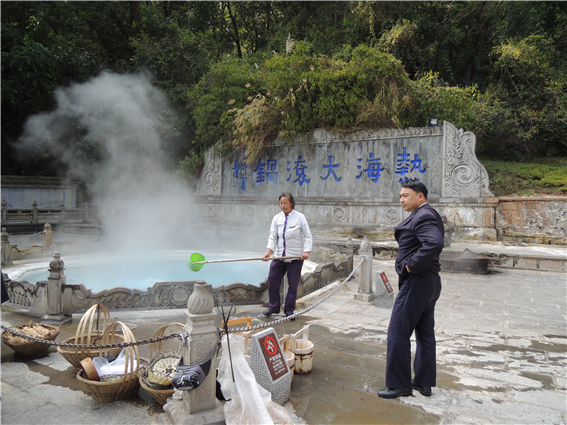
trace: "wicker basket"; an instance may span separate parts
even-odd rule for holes
[[[101,344],[102,333],[111,322],[109,310],[101,304],[95,304],[83,315],[76,332],[76,336],[64,340],[63,343],[92,345],[93,344]],[[58,352],[68,361],[73,365],[75,372],[82,371],[81,361],[87,358],[91,358],[100,356],[101,349],[83,349],[77,348],[57,347]],[[122,335],[116,334],[109,343],[123,343],[124,339]],[[117,356],[121,350],[119,347],[108,351],[108,355]],[[92,333],[94,329],[97,333]]]
[[[124,348],[126,357],[124,372],[121,379],[110,382],[104,382],[91,380],[87,379],[83,370],[77,373],[77,379],[86,385],[91,392],[94,400],[101,403],[106,403],[124,399],[137,395],[140,385],[138,374],[139,370],[148,364],[148,360],[140,357],[137,346],[129,346]],[[101,340],[102,345],[109,344],[117,337],[116,332],[118,327],[120,327],[124,336],[124,343],[136,342],[130,329],[123,323],[118,321],[111,324],[103,333]],[[99,357],[105,357],[110,355],[110,349],[102,349]]]
[[[155,401],[161,405],[167,404],[167,399],[172,396],[175,390],[172,386],[164,389],[160,389],[147,382],[147,376],[148,368],[144,367],[139,373],[139,380],[141,387],[149,393],[153,397]]]
[[[139,371],[139,380],[141,387],[149,393],[154,398],[156,402],[162,405],[166,403],[168,398],[172,396],[175,390],[172,385],[171,385],[166,388],[155,385],[147,381],[148,371],[148,366]],[[163,337],[166,330],[169,326],[177,326],[184,330],[184,325],[181,323],[171,323],[158,329],[154,336],[155,339]],[[150,349],[150,358],[153,359],[154,355],[161,350],[162,341],[157,342],[152,342]]]
[[[25,357],[32,358],[37,358],[45,356],[51,344],[37,342],[16,336],[7,331],[2,333],[2,341],[17,353]],[[59,334],[59,328],[55,326],[46,324],[28,324],[9,327],[15,331],[43,339],[53,341]]]

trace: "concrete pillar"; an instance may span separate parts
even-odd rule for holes
[[[2,200],[1,203],[1,220],[2,222],[6,222],[7,220],[7,204],[5,200]]]
[[[33,223],[36,223],[38,220],[38,208],[36,200],[35,202],[34,200],[32,206],[32,211],[33,217],[32,219]]]
[[[64,263],[60,257],[60,253],[56,252],[53,257],[53,260],[50,262],[48,271],[51,273],[48,278],[47,297],[47,308],[46,315],[41,318],[41,323],[59,325],[71,320],[71,315],[64,315],[62,312],[62,286],[65,282],[64,269]]]
[[[373,259],[372,248],[368,236],[365,236],[361,244],[359,252],[359,258],[366,258],[360,268],[359,289],[358,293],[354,295],[354,299],[357,300],[367,302],[372,302],[375,300],[375,296],[372,283],[373,279],[372,274],[372,257]]]
[[[43,246],[44,248],[49,247],[52,243],[52,229],[51,224],[47,223],[44,225],[43,238]]]
[[[9,235],[6,229],[7,228],[2,228],[0,239],[1,241],[1,264],[4,265],[10,265],[12,264],[11,259],[11,249],[9,243]]]
[[[217,313],[213,313],[214,301],[207,284],[203,281],[197,281],[187,303],[186,322],[185,329],[188,334],[187,346],[183,348],[183,362],[188,365],[197,364],[207,361],[210,357],[212,349],[217,343],[216,328],[214,324]],[[216,398],[216,356],[213,357],[208,377],[200,386],[191,391],[176,391],[173,396],[164,407],[165,414],[170,423],[175,424],[199,425],[204,424],[225,424],[223,406]]]
[[[60,221],[65,221],[66,217],[65,203],[61,203],[61,210]]]

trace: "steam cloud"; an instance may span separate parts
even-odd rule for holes
[[[54,111],[37,115],[27,121],[23,136],[20,140],[20,147],[37,149],[38,145],[55,152],[77,174],[86,182],[94,195],[109,247],[132,249],[187,247],[187,239],[191,233],[191,190],[173,171],[163,150],[159,132],[160,123],[168,109],[164,95],[152,85],[150,79],[145,74],[129,75],[103,73],[87,82],[57,89],[55,95],[57,105]],[[77,130],[98,149],[98,154],[104,160],[95,162],[88,160],[86,155],[79,150],[69,148],[70,143],[78,143]]]

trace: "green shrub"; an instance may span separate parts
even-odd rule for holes
[[[446,120],[452,123],[458,128],[462,128],[466,130],[473,130],[478,108],[478,104],[476,100],[478,93],[476,86],[472,86],[463,88],[437,85],[438,73],[427,73],[424,77],[412,83],[412,89],[414,101],[416,105],[415,114],[410,125],[419,127],[426,126],[430,118],[438,118],[440,123]]]
[[[252,159],[261,152],[264,145],[276,136],[289,139],[307,133],[316,128],[324,128],[334,131],[354,131],[365,129],[401,127],[411,119],[412,102],[409,79],[399,61],[392,56],[365,46],[360,46],[352,50],[348,47],[344,57],[350,57],[350,61],[311,56],[308,43],[297,42],[292,53],[288,55],[275,55],[267,60],[259,70],[262,87],[261,93],[252,99],[248,105],[234,109],[232,147],[247,147],[246,154]]]
[[[494,69],[491,83],[483,95],[479,97],[479,108],[478,119],[474,129],[483,141],[479,153],[488,153],[509,159],[521,159],[540,155],[555,156],[567,153],[567,141],[565,137],[567,108],[567,78],[565,70],[553,65],[553,58],[560,57],[553,42],[541,36],[530,36],[521,40],[512,40],[493,49]]]

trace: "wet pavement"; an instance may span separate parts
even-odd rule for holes
[[[350,281],[328,300],[293,321],[274,326],[278,335],[296,332],[309,323],[309,339],[314,343],[313,368],[310,374],[294,375],[290,401],[285,405],[298,423],[317,424],[529,424],[538,423],[565,424],[567,407],[567,289],[565,272],[497,268],[487,275],[441,273],[443,288],[436,310],[438,381],[431,398],[424,397],[415,391],[412,397],[389,400],[378,398],[377,391],[384,387],[386,335],[390,311],[353,299],[358,290],[357,280]],[[76,379],[72,366],[51,347],[47,358],[23,361],[2,343],[2,424],[156,424],[162,409],[142,389],[139,396],[123,401],[105,404],[94,403],[87,389]],[[133,324],[133,332],[137,339],[151,338],[159,327],[168,323],[185,321],[184,309],[136,312],[114,311],[111,318]],[[2,325],[7,326],[40,321],[13,308],[2,306]],[[397,294],[397,287],[393,261],[373,259],[373,269],[385,271]],[[263,306],[248,306],[238,308],[238,316],[253,316],[254,324],[269,322],[261,314]],[[336,287],[337,283],[299,300],[298,309],[305,308],[323,297]],[[72,322],[62,325],[58,342],[73,335],[81,317],[75,315]],[[149,357],[149,346],[141,346],[141,356]]]

